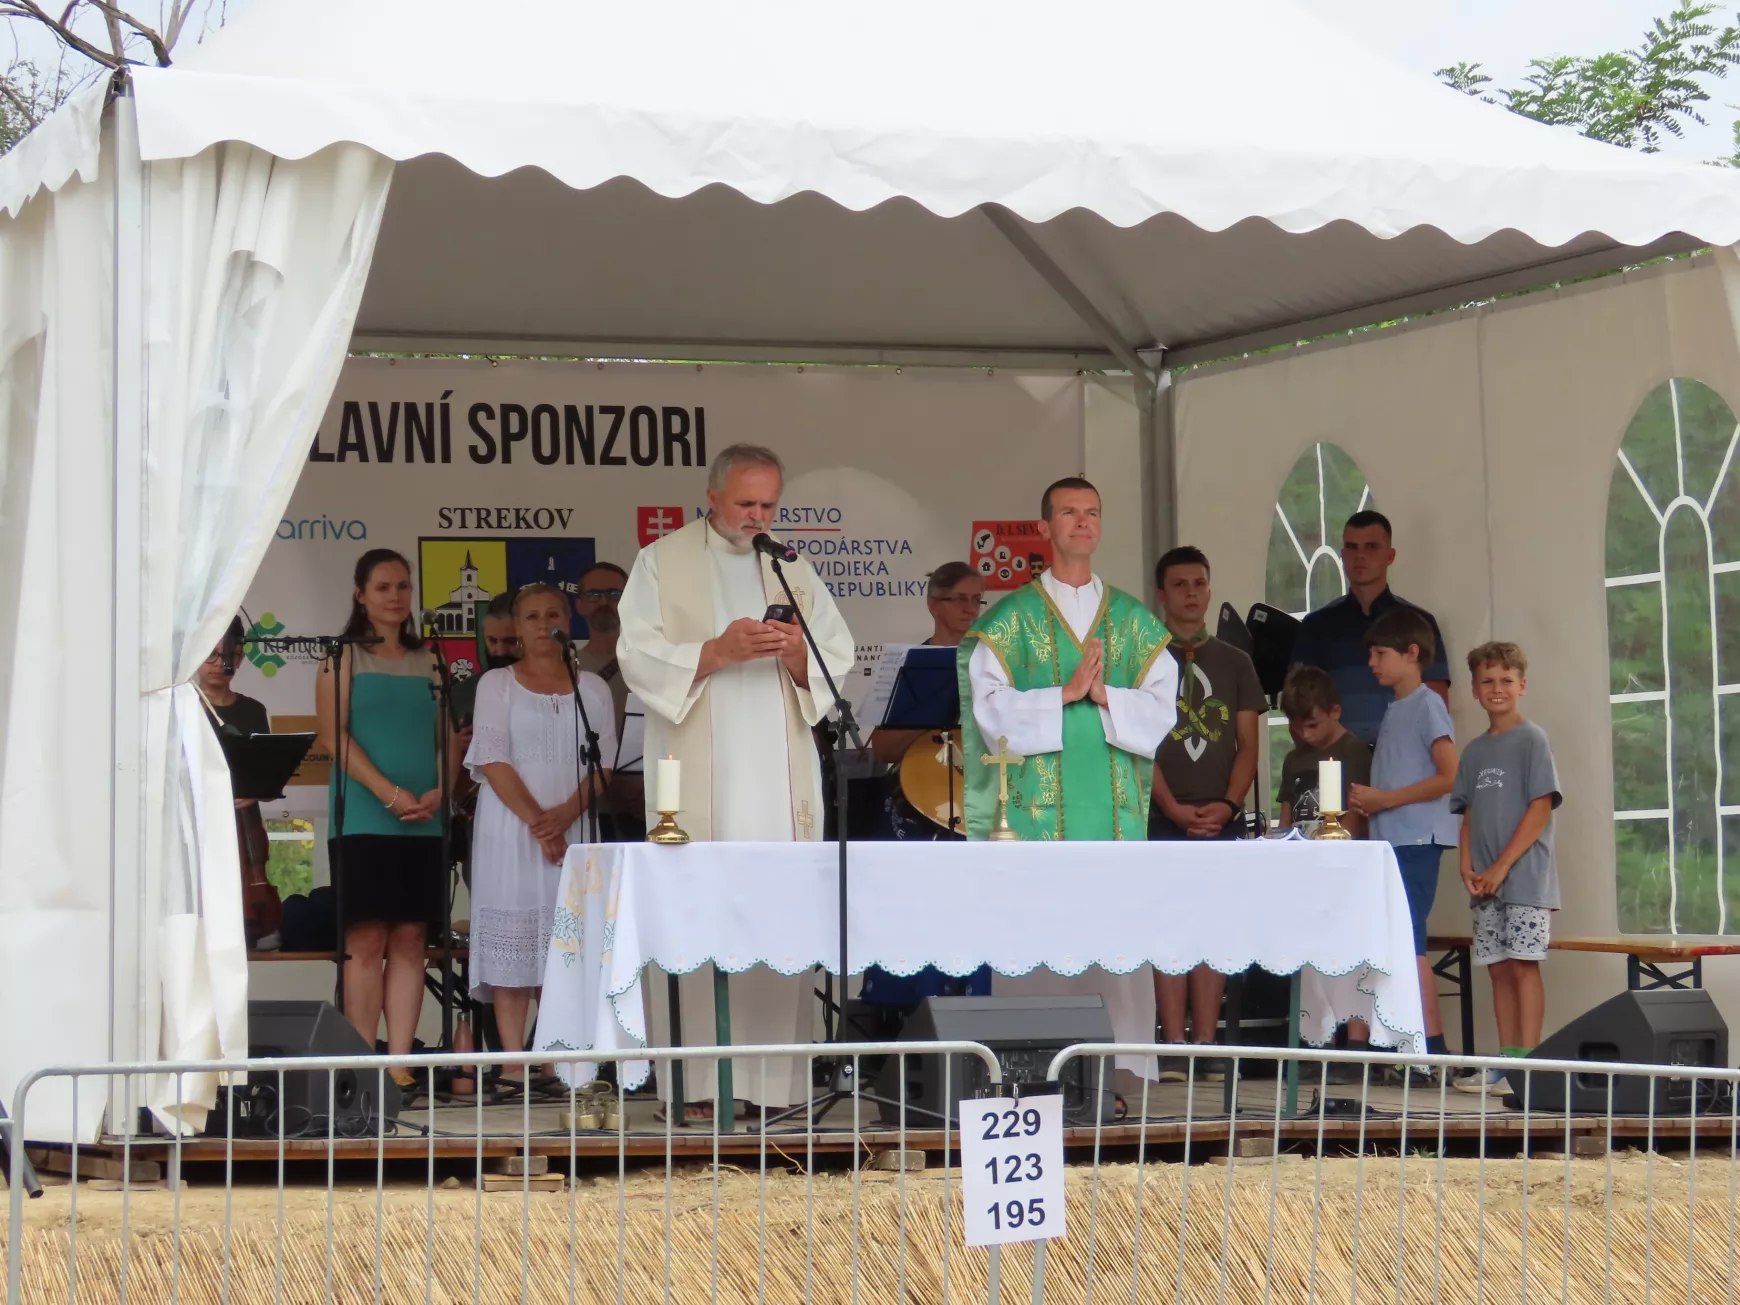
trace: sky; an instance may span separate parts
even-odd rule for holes
[[[1653,19],[1671,12],[1675,0],[1297,0],[1305,9],[1408,67],[1427,73],[1463,60],[1480,63],[1501,87],[1520,84],[1530,59],[1558,55],[1590,55],[1634,47]],[[1704,114],[1711,122],[1706,129],[1690,123],[1684,140],[1663,145],[1663,153],[1698,159],[1726,156],[1733,149],[1732,125],[1740,110],[1726,106],[1740,103],[1740,69],[1715,86]],[[1718,10],[1711,20],[1736,21],[1730,10]]]
[[[1499,85],[1519,84],[1530,59],[1558,54],[1587,55],[1634,47],[1652,19],[1670,12],[1676,0],[1295,0],[1306,9],[1408,67],[1427,74],[1463,59],[1480,63]],[[1732,124],[1740,115],[1740,88],[1740,69],[1716,85],[1705,114],[1711,124],[1703,129],[1691,124],[1683,141],[1666,143],[1663,152],[1699,160],[1728,155],[1733,148]],[[17,48],[26,56],[51,64],[55,46],[32,24],[8,19]],[[212,9],[238,13],[257,0],[207,0]],[[132,8],[149,19],[162,7],[162,0],[133,0]],[[1196,3],[1238,3],[1234,0],[1191,0]],[[1712,17],[1720,19],[1732,11],[1720,10]],[[647,0],[619,0],[624,3],[643,3]]]

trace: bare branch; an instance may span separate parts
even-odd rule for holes
[[[114,39],[119,47],[118,24],[124,24],[145,38],[150,45],[159,66],[169,67],[171,60],[168,46],[159,34],[129,13],[104,0],[86,0],[101,12],[115,34]]]
[[[117,69],[129,62],[121,53],[110,53],[91,43],[72,29],[69,21],[61,21],[43,10],[34,0],[0,0],[0,18],[20,18],[41,24],[65,45],[108,69]],[[74,4],[68,6],[65,15],[71,15],[82,0],[75,0]]]

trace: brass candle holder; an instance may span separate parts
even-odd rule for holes
[[[681,845],[691,841],[689,835],[677,825],[675,819],[676,811],[659,811],[660,820],[647,835],[647,841],[662,845]]]
[[[1320,822],[1318,828],[1311,835],[1312,840],[1351,840],[1353,836],[1346,828],[1339,823],[1339,816],[1344,813],[1340,811],[1320,811]]]

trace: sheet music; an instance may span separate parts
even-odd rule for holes
[[[878,727],[886,716],[899,674],[909,651],[918,645],[910,643],[887,643],[882,646],[881,656],[876,665],[863,703],[858,713],[859,719],[872,730]]]

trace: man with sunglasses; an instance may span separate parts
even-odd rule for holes
[[[597,562],[580,575],[573,608],[587,623],[588,640],[574,650],[574,661],[580,670],[593,672],[605,681],[613,702],[617,738],[622,739],[629,689],[620,672],[617,649],[622,624],[618,610],[627,576],[622,568],[611,562]],[[643,775],[616,770],[607,788],[603,828],[606,841],[638,841],[644,838],[642,811],[644,800]]]

